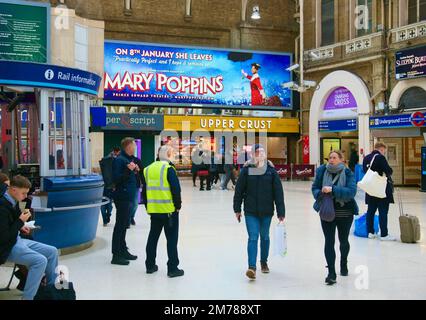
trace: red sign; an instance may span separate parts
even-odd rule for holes
[[[411,122],[417,127],[421,127],[425,124],[426,120],[425,118],[426,118],[425,114],[424,114],[421,112],[416,112],[412,114],[411,118]]]
[[[290,165],[275,165],[275,167],[277,171],[280,176],[280,178],[290,178],[291,176],[291,172]]]
[[[309,164],[310,162],[309,144],[309,136],[304,136],[303,139],[303,164]]]
[[[299,178],[314,177],[315,173],[315,166],[313,165],[294,165],[293,168],[293,178]]]

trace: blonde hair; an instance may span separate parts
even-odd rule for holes
[[[376,145],[374,146],[375,150],[382,148],[387,149],[386,143],[385,145],[383,142],[378,142],[374,144]]]
[[[329,157],[334,153],[338,155],[339,159],[343,160],[344,158],[342,151],[338,150],[334,150],[329,153]]]

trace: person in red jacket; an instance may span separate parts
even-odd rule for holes
[[[249,76],[244,70],[240,70],[244,76],[245,77],[250,80],[251,94],[252,99],[251,101],[251,105],[253,106],[262,105],[264,100],[265,98],[266,100],[266,95],[261,83],[260,78],[258,72],[260,70],[261,66],[257,63],[253,63],[251,68],[252,76]]]

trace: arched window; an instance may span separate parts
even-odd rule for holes
[[[402,109],[406,110],[413,109],[426,108],[426,92],[423,88],[419,87],[416,86],[408,89],[403,93],[400,99],[399,104],[399,108]]]

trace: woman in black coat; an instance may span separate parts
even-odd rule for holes
[[[247,162],[242,169],[236,187],[233,202],[234,211],[239,222],[241,222],[242,212],[242,205],[244,202],[244,211],[245,219],[248,235],[248,243],[247,247],[248,257],[248,269],[245,275],[251,280],[256,280],[256,269],[258,253],[258,244],[260,236],[260,260],[262,273],[269,273],[268,260],[270,241],[269,235],[271,222],[275,211],[279,220],[283,222],[285,218],[285,213],[284,194],[281,180],[277,172],[272,163],[266,159],[266,153],[262,145],[256,144],[252,149],[254,156],[252,160]]]
[[[385,241],[395,241],[396,238],[388,234],[388,217],[389,207],[391,203],[394,203],[393,190],[393,184],[392,177],[393,171],[384,155],[387,148],[385,144],[379,142],[375,144],[375,150],[364,158],[363,163],[363,169],[365,173],[369,168],[381,175],[387,175],[388,181],[386,188],[386,198],[381,199],[367,194],[365,201],[368,206],[367,215],[367,224],[368,238],[373,239],[378,238],[374,231],[374,216],[377,210],[379,211],[379,221],[381,234],[380,235],[380,240]]]

